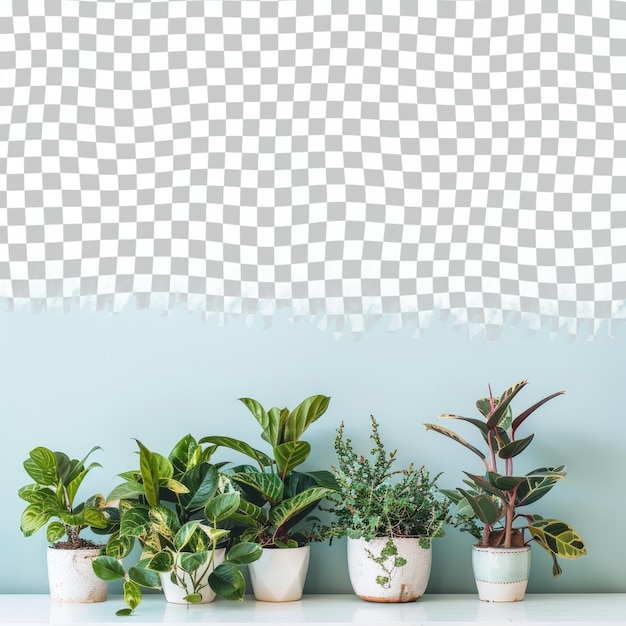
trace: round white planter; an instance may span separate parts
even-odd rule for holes
[[[175,604],[191,604],[184,598],[188,595],[193,592],[193,583],[189,574],[179,569],[178,576],[182,575],[184,581],[187,586],[188,591],[171,580],[171,572],[159,574],[163,591],[167,602]],[[205,585],[199,590],[202,600],[198,603],[209,603],[216,599],[216,594],[208,584],[208,577],[215,568],[225,560],[225,548],[220,548],[215,551],[214,559],[211,565],[200,579],[200,584]],[[199,570],[203,570],[202,566]]]
[[[393,538],[392,541],[397,550],[397,554],[388,557],[381,562],[375,560],[380,558],[388,540],[387,536],[368,541],[362,538],[356,539],[348,538],[347,544],[348,568],[351,585],[356,595],[366,601],[393,603],[416,601],[423,595],[429,581],[432,559],[432,545],[427,549],[420,547],[418,538]],[[407,562],[400,565],[395,561],[399,558]]]
[[[47,552],[47,566],[51,602],[72,604],[102,602],[107,599],[108,583],[95,575],[92,565],[93,560],[99,555],[100,548],[79,549],[73,550],[48,547]]]
[[[473,546],[472,559],[472,565],[478,593],[480,600],[488,602],[512,602],[524,600],[530,570],[531,550],[530,546],[526,546],[510,548]]]
[[[272,602],[283,602],[300,600],[302,596],[310,558],[310,545],[296,548],[264,548],[261,556],[258,560],[248,564],[248,570],[253,591],[256,600]]]

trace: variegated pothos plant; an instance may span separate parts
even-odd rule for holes
[[[171,581],[186,591],[185,600],[190,603],[200,602],[202,589],[208,584],[217,595],[228,600],[243,600],[246,582],[238,567],[258,559],[262,553],[258,545],[248,542],[233,543],[228,519],[239,509],[241,495],[210,461],[210,451],[204,451],[192,435],[186,435],[174,447],[167,457],[150,450],[138,440],[140,469],[122,473],[123,482],[107,496],[110,501],[119,500],[118,526],[111,534],[103,555],[94,560],[94,570],[99,577],[106,580],[123,579],[123,593],[127,608],[116,611],[118,615],[131,615],[142,600],[142,588],[161,588],[159,574],[169,574]],[[136,542],[141,545],[139,560],[126,569],[122,560],[131,553]],[[211,571],[218,547],[227,547],[225,560]]]
[[[308,427],[326,412],[331,398],[323,395],[314,395],[304,400],[292,410],[274,407],[267,410],[256,400],[249,398],[240,398],[262,428],[261,438],[271,447],[269,454],[251,446],[244,441],[226,436],[208,436],[200,439],[200,443],[209,444],[211,450],[222,447],[241,453],[254,461],[256,465],[245,464],[231,467],[228,475],[243,493],[239,509],[233,518],[242,530],[243,537],[264,547],[284,548],[306,545],[311,538],[306,529],[306,521],[320,502],[337,487],[333,475],[329,470],[300,472],[295,469],[306,461],[311,451],[311,444],[300,439]]]
[[[551,555],[553,562],[552,574],[557,577],[562,571],[556,557],[573,559],[586,554],[585,544],[576,531],[568,524],[559,520],[519,511],[523,507],[533,504],[548,493],[556,483],[566,478],[565,466],[541,467],[523,475],[514,473],[514,459],[527,448],[534,438],[533,434],[518,438],[518,430],[530,415],[547,402],[564,393],[560,390],[540,400],[514,417],[510,403],[527,384],[527,379],[508,387],[499,397],[490,396],[477,401],[476,405],[483,418],[464,417],[454,414],[442,414],[439,419],[456,419],[471,424],[479,430],[486,445],[485,452],[470,443],[455,432],[438,424],[425,423],[426,428],[439,433],[459,443],[479,457],[484,464],[484,474],[466,473],[465,486],[454,490],[443,490],[457,505],[457,520],[462,530],[468,531],[480,541],[480,545],[510,547],[533,540]],[[515,523],[523,519],[521,526]]]

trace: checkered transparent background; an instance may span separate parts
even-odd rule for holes
[[[271,0],[3,0],[0,4],[0,297],[7,309],[85,306],[118,312],[131,305],[166,310],[181,306],[223,319],[240,314],[270,318],[283,307],[293,316],[315,318],[320,326],[360,333],[381,319],[390,329],[411,326],[419,333],[435,318],[450,317],[474,331],[495,335],[508,322],[570,333],[610,331],[626,314],[626,2],[559,1]]]

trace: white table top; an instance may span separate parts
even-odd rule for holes
[[[417,602],[404,604],[381,604],[366,602],[353,595],[305,595],[300,602],[272,603],[260,602],[249,596],[242,602],[229,602],[219,599],[210,604],[190,606],[168,604],[161,595],[147,595],[132,617],[116,617],[115,611],[125,606],[121,596],[112,596],[106,602],[80,605],[52,604],[48,595],[0,595],[0,624],[9,626],[46,624],[116,626],[127,624],[154,625],[209,624],[213,626],[261,624],[319,625],[362,624],[368,626],[380,626],[436,624],[442,626],[477,624],[493,626],[567,624],[595,626],[621,624],[626,626],[626,594],[528,594],[523,602],[497,604],[481,602],[476,595],[426,595]]]

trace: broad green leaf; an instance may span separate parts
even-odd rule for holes
[[[238,510],[241,498],[239,492],[230,492],[219,494],[212,498],[207,504],[204,510],[207,519],[214,525],[229,518],[234,513]]]
[[[459,492],[463,495],[467,502],[471,507],[478,519],[484,523],[492,525],[502,518],[505,513],[503,507],[486,495],[473,495],[465,490],[459,488]]]
[[[48,501],[58,506],[56,495],[50,488],[40,486],[35,483],[21,487],[18,491],[18,496],[22,499],[30,503],[39,503],[42,508],[45,508],[44,501]]]
[[[498,452],[498,457],[505,459],[512,458],[520,454],[522,451],[526,449],[533,439],[535,435],[531,435],[525,438],[521,439],[515,440],[503,446]]]
[[[115,613],[116,616],[121,617],[132,615],[134,611],[130,608],[126,608],[118,610]]]
[[[323,487],[313,487],[295,496],[285,500],[270,511],[269,520],[274,528],[278,528],[282,526],[291,518],[307,507],[320,501],[334,491]]]
[[[84,510],[84,517],[85,523],[89,526],[97,528],[105,528],[109,525],[108,519],[102,510],[89,508]]]
[[[289,440],[290,440],[288,429],[288,422],[290,415],[290,411],[286,408],[280,409],[277,407],[273,407],[268,413],[272,422],[277,425],[277,433],[276,441],[272,446],[273,448]]]
[[[226,561],[235,565],[245,565],[257,560],[262,555],[262,549],[260,545],[250,542],[244,542],[233,545],[227,553]]]
[[[135,610],[140,603],[141,603],[142,597],[141,589],[136,583],[131,580],[126,580],[123,584],[123,590],[124,600],[131,610]]]
[[[119,560],[111,556],[98,556],[93,561],[92,565],[94,573],[102,580],[110,581],[125,578],[125,571],[123,566],[119,561]]]
[[[161,478],[159,481],[159,487],[165,489],[166,489],[175,494],[185,494],[189,493],[189,489],[185,485],[178,481],[172,478]]]
[[[174,475],[176,476],[184,474],[200,462],[201,454],[201,450],[199,444],[191,434],[187,434],[182,439],[177,442],[167,458],[174,468]]]
[[[119,536],[119,532],[113,534],[107,543],[105,550],[106,555],[119,559],[126,557],[132,550],[135,544],[135,538],[130,536]]]
[[[204,508],[214,495],[217,489],[219,481],[219,474],[217,468],[213,465],[206,463],[202,463],[189,470],[182,479],[190,492],[189,496],[181,497],[181,502],[187,511],[196,511]]]
[[[115,487],[110,493],[107,498],[108,501],[112,501],[120,499],[135,499],[144,494],[145,490],[143,485],[137,481],[133,480],[126,480],[125,482]]]
[[[150,559],[142,559],[129,569],[128,573],[129,579],[141,586],[146,588],[157,589],[161,589],[161,583],[159,575],[157,572],[146,569]]]
[[[203,531],[206,534],[210,541],[216,544],[225,537],[229,535],[230,530],[226,529],[216,528],[203,524],[199,524],[199,529]]]
[[[123,512],[120,524],[120,536],[127,536],[141,538],[150,531],[150,520],[148,514],[148,508],[137,506],[136,507]]]
[[[515,505],[518,507],[534,503],[550,491],[555,484],[560,480],[565,480],[566,473],[563,466],[552,468],[540,468],[529,473],[526,477],[526,481],[520,485],[517,491]]]
[[[185,572],[190,573],[194,572],[209,561],[210,554],[207,550],[202,552],[192,553],[181,553],[179,556],[179,565]]]
[[[273,449],[274,457],[277,463],[279,473],[284,476],[307,459],[310,453],[311,447],[309,443],[304,441],[288,441]]]
[[[38,504],[31,504],[24,509],[21,516],[20,527],[25,537],[28,537],[45,525],[48,520],[49,520],[50,516],[42,511],[41,506]]]
[[[583,540],[573,528],[560,520],[535,518],[528,526],[530,532],[534,539],[545,549],[553,554],[566,559],[574,559],[586,554],[586,548]]]
[[[323,395],[314,395],[304,400],[297,406],[291,412],[287,420],[285,432],[285,441],[297,442],[309,426],[326,412],[331,398]]]
[[[165,550],[158,553],[151,558],[146,565],[146,569],[155,572],[163,573],[171,571],[174,564],[174,560],[171,552]]]
[[[487,421],[487,428],[492,429],[499,425],[502,420],[507,416],[507,410],[510,403],[520,390],[529,383],[527,380],[523,380],[507,388],[501,395],[497,405]]]
[[[177,532],[174,538],[174,546],[177,551],[181,551],[188,543],[194,534],[197,530],[200,523],[200,520],[194,520],[184,524]]]
[[[147,501],[150,506],[155,507],[159,502],[159,471],[160,467],[156,453],[152,453],[141,441],[135,440],[140,450],[140,467],[145,496]]]
[[[303,474],[312,477],[318,486],[326,487],[330,489],[337,490],[339,489],[334,473],[327,470],[320,470],[318,471],[303,472]]]
[[[476,406],[480,413],[486,418],[488,418],[490,414],[492,409],[491,404],[491,398],[481,398],[476,402]],[[486,422],[480,422],[481,426],[485,428],[486,432]],[[469,421],[467,417],[465,419]]]
[[[259,472],[240,472],[232,475],[232,479],[236,482],[249,486],[262,495],[268,502],[273,503],[278,502],[282,499],[284,486],[283,482],[278,475]]]
[[[150,509],[148,514],[151,522],[151,529],[155,532],[173,542],[175,534],[179,531],[181,525],[177,515],[173,510],[163,505],[159,505]]]
[[[513,420],[512,425],[512,432],[514,436],[516,431],[520,427],[523,422],[535,411],[544,404],[550,400],[560,395],[564,394],[564,391],[558,391],[544,398],[533,405],[524,411]]]
[[[274,429],[268,414],[262,405],[257,401],[251,398],[238,398],[245,405],[255,418],[261,427],[262,429],[262,438],[273,446],[276,445],[275,438],[276,433]]]
[[[202,602],[202,595],[199,593],[193,593],[186,595],[183,599],[187,602],[191,604],[198,604]]]
[[[68,484],[74,481],[77,475],[85,471],[85,464],[88,458],[97,450],[102,450],[101,446],[94,446],[85,456],[81,461],[73,460],[71,463],[71,467],[67,475],[61,467],[63,464],[59,455],[57,458],[59,465],[59,470],[61,475],[64,476],[64,482]],[[101,465],[97,463],[92,463],[86,470],[87,472],[96,467],[101,467]]]
[[[227,600],[243,600],[245,589],[245,580],[240,570],[235,566],[229,563],[222,563],[216,567],[209,577],[209,584],[218,596]]]
[[[464,439],[449,429],[435,424],[426,423],[425,426],[427,430],[432,430],[447,437],[448,437],[464,446],[473,452],[482,459],[485,460],[485,455],[478,449],[469,443]],[[456,418],[457,416],[447,414],[443,414],[439,418]]]
[[[263,452],[252,447],[244,441],[224,436],[208,436],[210,437],[205,437],[200,440],[201,443],[209,443],[228,448],[241,453],[256,461],[260,467],[268,467],[273,464],[273,460]]]
[[[66,532],[65,526],[61,522],[53,521],[48,526],[46,530],[46,538],[49,543],[54,543],[58,541],[65,536]]]
[[[66,484],[65,491],[67,499],[69,506],[72,506],[77,492],[79,488],[87,474],[87,470],[84,470],[76,475],[74,479],[70,482]]]
[[[25,460],[23,464],[24,468],[30,477],[38,484],[44,486],[56,485],[58,478],[58,472],[57,459],[54,453],[50,450],[44,447],[37,447],[30,451],[29,458]]]

